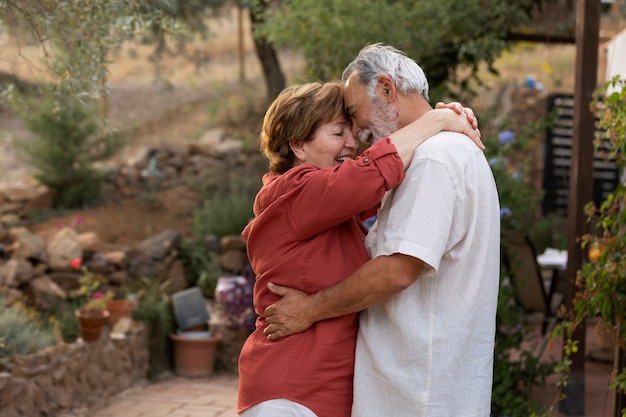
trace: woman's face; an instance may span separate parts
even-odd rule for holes
[[[312,140],[296,144],[292,143],[291,146],[296,158],[295,166],[306,164],[310,164],[320,168],[326,168],[339,166],[347,159],[353,159],[359,146],[351,131],[351,123],[343,116],[339,116],[333,120],[324,124],[320,125],[316,131]]]

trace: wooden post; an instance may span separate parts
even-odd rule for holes
[[[566,277],[565,306],[571,311],[576,290],[575,284],[577,272],[582,268],[583,253],[579,239],[586,233],[587,225],[584,206],[592,200],[595,116],[589,108],[593,93],[597,86],[597,72],[599,32],[600,0],[578,0],[576,19],[576,50],[573,136],[568,207],[568,261]],[[564,389],[565,398],[561,404],[562,411],[568,415],[584,415],[585,381],[584,367],[585,363],[585,328],[584,324],[577,328],[573,336],[579,347],[577,352],[571,355],[572,362],[568,384]]]
[[[238,44],[239,66],[239,82],[243,85],[245,81],[245,57],[244,34],[244,21],[243,17],[244,13],[244,8],[240,5],[238,5]]]

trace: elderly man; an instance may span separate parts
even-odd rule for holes
[[[495,183],[489,166],[482,152],[460,133],[442,132],[446,140],[430,140],[417,149],[403,182],[385,196],[377,220],[365,241],[372,259],[340,283],[311,295],[271,284],[270,289],[284,298],[267,309],[267,338],[274,340],[306,329],[318,321],[361,310],[356,354],[353,417],[407,416],[484,417],[490,414],[495,323],[499,281],[499,205]],[[360,138],[371,143],[417,119],[432,109],[428,102],[428,84],[422,69],[412,60],[392,47],[376,44],[365,47],[343,73],[345,107]]]

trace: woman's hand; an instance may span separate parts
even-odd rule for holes
[[[480,141],[481,135],[480,131],[478,128],[478,121],[473,110],[468,107],[463,107],[461,103],[457,102],[443,103],[445,102],[438,102],[435,106],[436,109],[444,109],[446,108],[454,110],[458,114],[460,115],[464,113],[475,132],[469,135],[476,143],[481,149],[485,149],[485,147],[481,140]]]

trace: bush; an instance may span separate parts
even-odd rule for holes
[[[255,196],[260,188],[260,179],[239,178],[232,179],[223,186],[205,192],[213,191],[213,195],[205,197],[201,207],[193,212],[193,229],[196,237],[202,239],[210,234],[220,237],[240,233],[253,216],[253,204]]]
[[[49,322],[47,323],[43,322],[39,314],[33,309],[28,307],[24,304],[17,302],[8,307],[6,306],[4,297],[0,296],[0,357],[6,357],[16,354],[25,355],[34,353],[46,347],[54,345],[58,342],[54,335],[54,325]]]
[[[208,298],[214,298],[215,290],[218,278],[223,275],[223,271],[221,270],[218,255],[209,251],[204,243],[198,240],[185,240],[181,242],[178,252],[180,260],[184,267],[187,280],[191,286],[198,286],[201,290],[204,296]]]
[[[156,379],[161,372],[169,366],[167,361],[168,355],[168,338],[170,333],[174,327],[173,315],[169,296],[159,283],[149,278],[142,279],[143,288],[139,290],[137,304],[133,312],[133,319],[142,321],[145,323],[148,333],[150,357],[149,361],[148,378],[152,380]]]
[[[544,385],[548,376],[555,373],[554,368],[556,361],[542,361],[533,355],[534,346],[524,344],[531,332],[525,311],[515,301],[515,290],[503,273],[500,278],[500,291],[498,301],[496,339],[494,359],[494,376],[491,403],[492,415],[497,416],[524,417],[532,415],[541,415],[542,407],[537,401],[531,398],[532,389]]]
[[[25,162],[31,165],[36,171],[36,177],[39,182],[51,188],[55,194],[55,207],[60,208],[76,208],[99,198],[103,175],[94,167],[92,163],[108,159],[120,148],[122,141],[120,136],[100,125],[94,111],[78,100],[68,98],[60,101],[43,100],[29,102],[19,114],[27,128],[36,135],[34,140],[17,142],[17,148]]]

